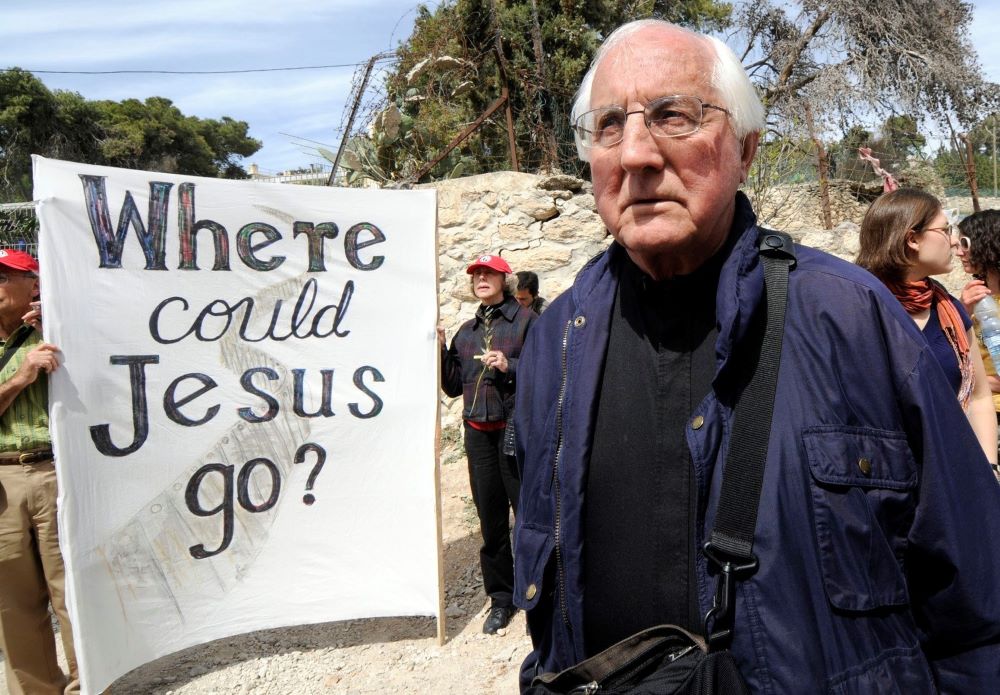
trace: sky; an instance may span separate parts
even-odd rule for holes
[[[376,54],[396,47],[411,34],[417,2],[412,0],[177,0],[166,2],[137,2],[133,0],[0,0],[0,67],[19,67],[33,71],[182,70],[230,70],[363,63]],[[168,97],[184,114],[208,118],[227,116],[248,122],[250,135],[264,142],[264,147],[244,163],[256,162],[264,173],[273,173],[322,161],[300,144],[303,138],[318,141],[335,150],[355,66],[330,69],[221,75],[67,75],[35,73],[49,88],[75,91],[90,99]]]
[[[262,141],[264,147],[244,163],[256,163],[264,174],[322,163],[309,140],[335,151],[356,65],[378,53],[396,48],[411,33],[418,3],[413,0],[179,0],[147,3],[130,0],[0,0],[0,68],[17,66],[34,72],[51,89],[73,90],[90,99],[169,97],[184,114],[208,118],[227,116],[248,122],[250,135]],[[970,38],[988,78],[1000,84],[1000,42],[993,40],[1000,18],[1000,0],[978,0]],[[135,74],[95,75],[40,74],[36,71],[180,70],[240,70],[321,65],[349,65],[330,69],[218,75],[165,75]],[[441,0],[428,0],[424,4],[434,7]]]

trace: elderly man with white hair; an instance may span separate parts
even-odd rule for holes
[[[973,433],[920,332],[880,282],[865,271],[823,253],[784,242],[795,258],[788,280],[780,363],[764,369],[776,382],[770,429],[762,415],[769,403],[741,402],[757,363],[768,306],[760,243],[780,237],[762,232],[740,185],[746,181],[764,123],[763,107],[736,56],[719,40],[651,19],[624,25],[606,39],[580,89],[572,115],[579,153],[591,166],[597,210],[616,241],[589,264],[537,322],[521,356],[515,421],[523,486],[515,533],[515,604],[526,611],[534,648],[522,667],[522,690],[539,674],[560,672],[653,625],[674,624],[729,650],[751,693],[993,692],[1000,681],[1000,514],[1000,492]],[[739,555],[715,543],[717,514],[738,403],[751,433],[761,438],[764,461],[750,563],[737,573]],[[749,509],[758,499],[735,495]]]

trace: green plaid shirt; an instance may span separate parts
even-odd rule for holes
[[[8,453],[52,446],[49,432],[47,374],[41,371],[35,382],[23,390],[0,416],[0,452]],[[0,382],[5,382],[10,379],[24,361],[26,354],[42,341],[41,335],[30,326],[25,325],[19,328],[5,341],[0,341],[2,349],[1,355],[6,353],[6,345],[12,342],[23,331],[31,332],[0,372]]]

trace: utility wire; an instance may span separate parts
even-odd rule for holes
[[[331,144],[311,139],[280,131],[279,130],[278,134],[291,138],[306,141],[329,148],[335,147],[337,146]]]
[[[367,65],[368,61],[344,64],[249,69],[227,70],[184,71],[176,70],[123,70],[87,71],[35,70],[26,68],[22,70],[36,74],[92,75],[137,74],[193,75],[239,74],[330,69],[362,66]],[[378,63],[398,60],[393,56],[377,60]],[[14,68],[3,68],[1,72],[10,72]]]

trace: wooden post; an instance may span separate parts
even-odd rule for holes
[[[991,118],[991,123],[992,127],[991,131],[992,137],[992,152],[993,174],[993,196],[998,196],[997,165],[996,138],[996,115],[994,114]]]
[[[511,165],[513,171],[519,171],[519,164],[517,154],[513,117],[510,102],[508,85],[505,83],[502,89],[502,98],[504,99],[506,123],[508,136],[508,142],[509,154]]]
[[[443,535],[443,513],[441,487],[441,401],[437,388],[435,388],[436,409],[435,444],[435,464],[434,468],[435,484],[435,496],[439,595],[437,627],[438,646],[444,646],[447,639],[446,610],[445,566]],[[435,268],[436,296],[440,296],[440,263],[438,254],[435,254]],[[437,376],[436,385],[441,384],[441,360],[436,361]],[[435,248],[439,249],[438,227],[436,219],[435,224]],[[440,322],[440,307],[438,307],[435,329]]]
[[[958,136],[965,144],[965,154],[966,175],[970,188],[974,212],[980,212],[981,208],[978,193],[977,176],[973,146],[969,137],[963,133]]]
[[[503,54],[501,33],[497,15],[496,0],[491,0],[492,18],[495,30],[495,37],[494,50],[497,62],[502,95],[505,99],[505,112],[508,137],[508,144],[511,167],[513,171],[520,171],[516,149],[516,143],[512,110],[509,95],[510,93],[506,60]]]
[[[824,229],[833,229],[832,214],[829,193],[828,169],[829,165],[828,158],[825,148],[816,131],[811,109],[807,101],[804,110],[809,134],[816,148],[817,154],[817,162],[819,177],[819,188]]]
[[[543,159],[543,168],[551,171],[558,168],[558,154],[556,140],[552,129],[553,123],[548,92],[542,40],[537,0],[531,0],[532,10],[532,38],[535,57],[536,79],[536,95],[539,111],[538,115],[541,132]]]

